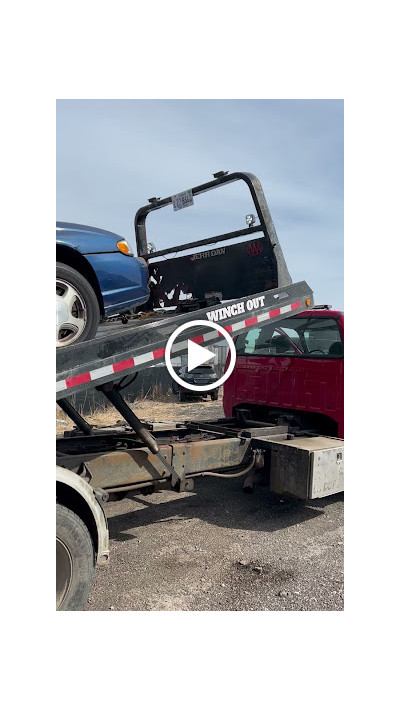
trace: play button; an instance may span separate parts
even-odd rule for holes
[[[197,367],[206,363],[212,359],[215,358],[215,354],[209,350],[197,344],[189,339],[188,342],[187,354],[188,356],[188,370],[189,372]]]
[[[203,320],[195,320],[184,324],[175,330],[168,340],[165,351],[165,363],[171,377],[180,385],[187,390],[203,392],[212,390],[222,385],[231,374],[235,366],[236,358],[236,352],[233,340],[227,331],[217,323]],[[215,358],[215,353],[202,345],[205,341],[219,341],[224,338],[230,351],[230,361],[227,370],[218,380],[206,385],[199,385],[185,381],[178,376],[171,363],[171,351],[174,356],[187,356],[188,372],[193,370]],[[193,333],[194,327],[199,335],[186,337],[181,335],[183,331],[191,329]]]

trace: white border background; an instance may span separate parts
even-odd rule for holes
[[[250,708],[254,703],[282,708],[335,709],[344,701],[358,707],[392,707],[393,680],[398,676],[390,638],[397,601],[398,538],[397,513],[398,470],[397,443],[397,304],[398,178],[397,20],[394,3],[249,2],[244,5],[203,0],[201,4],[155,2],[133,9],[133,3],[75,2],[8,5],[3,17],[2,205],[3,405],[3,547],[3,692],[7,708],[29,708],[34,704],[63,708],[116,708],[121,704],[186,708]],[[346,156],[345,240],[346,244],[346,411],[347,462],[346,497],[346,613],[113,613],[53,615],[54,552],[53,547],[54,513],[53,300],[55,189],[55,97],[62,98],[322,98],[345,98]]]

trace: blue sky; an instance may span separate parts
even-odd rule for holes
[[[316,303],[330,303],[335,308],[343,308],[343,100],[58,100],[57,105],[57,219],[102,227],[118,233],[134,242],[133,221],[136,210],[147,202],[148,197],[164,197],[208,181],[217,170],[252,172],[260,178],[293,281],[307,280],[314,292]],[[246,213],[252,210],[246,186],[235,184],[197,197],[194,207],[175,213],[169,207],[154,213],[148,218],[148,237],[158,249],[243,227]]]

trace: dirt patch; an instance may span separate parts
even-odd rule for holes
[[[181,494],[171,491],[158,492],[149,496],[133,495],[126,499],[106,505],[109,523],[111,556],[109,565],[97,569],[95,582],[86,610],[343,610],[343,494],[307,504],[300,502],[290,510],[274,506],[274,497],[263,488],[257,487],[251,496],[242,493],[240,480],[203,479],[196,481],[195,491]]]
[[[295,576],[294,571],[285,569],[281,567],[277,567],[268,563],[263,563],[260,561],[245,562],[241,561],[234,564],[234,570],[238,579],[244,579],[245,577],[252,576],[269,584],[286,582],[293,579]]]

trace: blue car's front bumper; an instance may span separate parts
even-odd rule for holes
[[[108,317],[138,307],[149,299],[148,276],[148,271],[145,263],[134,257],[130,257],[118,252],[111,253],[87,254],[84,255],[93,268],[97,276],[104,303],[104,315]]]

